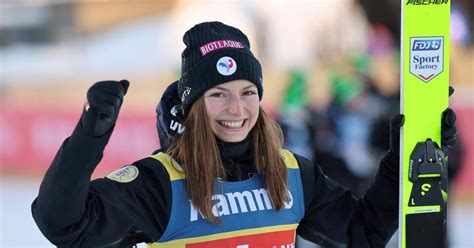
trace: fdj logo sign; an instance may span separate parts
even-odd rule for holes
[[[443,37],[428,37],[424,38],[420,37],[412,37],[410,40],[410,73],[411,73],[425,82],[429,81],[438,75],[443,71],[443,63],[444,65],[443,52],[444,41]]]
[[[442,40],[440,39],[428,39],[424,40],[415,40],[413,46],[413,51],[422,51],[437,50],[439,49],[442,42]]]

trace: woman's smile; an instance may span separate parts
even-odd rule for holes
[[[256,86],[248,80],[236,80],[230,82],[224,83],[208,90],[205,94],[205,102],[206,110],[211,127],[214,133],[220,140],[228,142],[238,142],[244,140],[252,129],[256,122],[259,114],[260,103]]]

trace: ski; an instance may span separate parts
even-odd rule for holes
[[[401,75],[400,79],[401,111],[405,116],[405,123],[401,130],[400,153],[400,183],[399,248],[447,247],[446,230],[447,196],[447,158],[440,149],[442,112],[448,107],[449,65],[449,34],[450,0],[401,0]]]

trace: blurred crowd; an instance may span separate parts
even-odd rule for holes
[[[142,102],[147,100],[155,104],[166,85],[176,79],[179,69],[179,52],[182,48],[179,35],[193,23],[215,19],[240,27],[248,32],[257,55],[263,62],[265,73],[265,84],[272,84],[265,93],[264,104],[275,116],[283,128],[288,148],[319,163],[327,175],[359,194],[364,191],[374,174],[381,155],[388,147],[389,121],[399,110],[399,74],[400,0],[340,0],[328,1],[322,0],[289,2],[255,1],[229,1],[218,4],[214,1],[162,0],[164,1],[104,2],[33,1],[3,2],[0,6],[0,41],[1,71],[0,84],[1,104],[10,106],[25,105],[29,109],[40,104],[53,108],[75,106],[79,113],[78,101],[82,101],[85,90],[93,81],[127,78],[133,83],[129,101],[141,102],[133,109],[143,111],[145,104],[151,115],[153,107]],[[474,43],[473,2],[469,0],[456,0],[451,2],[451,47],[463,47],[472,52]],[[463,147],[462,143],[450,156],[450,176],[454,176],[463,163]],[[457,76],[464,63],[453,67],[453,79],[462,78],[461,83],[471,89],[473,82]],[[52,145],[42,153],[53,153],[55,148],[64,137],[58,135],[58,141],[44,142]],[[2,133],[2,142],[14,139]],[[453,58],[464,54],[453,52]],[[144,150],[138,144],[136,150]]]
[[[392,117],[399,113],[399,92],[387,95],[378,90],[372,79],[367,73],[370,66],[370,55],[359,55],[353,59],[351,66],[347,71],[335,67],[327,77],[331,83],[331,100],[326,108],[318,109],[311,106],[307,92],[310,84],[304,72],[300,70],[291,71],[288,76],[286,93],[276,115],[285,137],[285,145],[291,150],[306,157],[319,164],[327,176],[353,191],[358,196],[362,196],[371,182],[378,168],[378,162],[389,147],[389,124]],[[450,151],[449,158],[449,170],[448,174],[451,182],[455,179],[463,162],[463,145],[461,136],[458,146]]]
[[[361,53],[350,54],[341,61],[327,70],[326,79],[329,83],[330,100],[323,108],[312,106],[308,91],[316,82],[311,81],[304,69],[294,69],[287,74],[285,94],[278,109],[277,118],[284,131],[286,147],[318,163],[329,177],[350,189],[359,196],[365,192],[377,170],[378,162],[383,154],[389,147],[389,124],[392,117],[400,112],[400,95],[398,89],[387,90],[381,87],[375,71],[379,68],[374,64],[381,55],[389,58],[389,64],[395,71],[399,70],[399,57],[400,17],[399,1],[371,1],[359,0],[360,4],[365,11],[369,24],[370,36],[367,49]],[[472,15],[473,3],[469,1],[453,1],[451,9],[451,41],[454,46],[472,46],[474,25]],[[457,147],[449,152],[449,174],[450,184],[454,181],[464,163],[464,152],[463,137],[461,136]],[[397,83],[399,79],[399,74],[392,74]],[[383,7],[388,5],[394,8]]]

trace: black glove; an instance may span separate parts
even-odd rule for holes
[[[454,111],[448,107],[442,114],[441,137],[441,148],[443,152],[447,157],[448,153],[448,148],[454,148],[457,144],[457,134],[456,119],[456,115]],[[452,86],[449,86],[449,97],[451,97],[455,90]]]
[[[158,132],[161,149],[166,150],[174,139],[180,135],[184,130],[184,112],[181,107],[181,103],[178,92],[178,81],[175,81],[167,87],[160,100],[160,103],[157,105],[156,110],[157,117],[156,124]]]
[[[457,134],[456,119],[456,115],[454,111],[450,108],[447,108],[443,113],[442,117],[441,138],[441,147],[444,154],[447,155],[448,148],[454,148],[457,144]]]
[[[454,111],[448,107],[442,114],[441,137],[441,148],[443,153],[447,155],[448,148],[452,148],[456,146],[457,140],[456,115]],[[404,115],[400,114],[394,116],[391,120],[390,125],[390,150],[394,155],[399,156],[400,138],[400,129],[404,122]],[[454,88],[449,85],[449,97],[454,93]]]
[[[81,124],[84,131],[87,135],[95,137],[101,136],[108,132],[114,126],[118,116],[120,108],[122,104],[124,95],[126,94],[130,83],[126,80],[121,80],[120,82],[116,81],[102,81],[96,83],[90,87],[87,93],[87,98],[81,118]]]
[[[392,118],[390,122],[390,152],[398,158],[400,153],[400,129],[403,125],[405,120],[405,118],[403,114],[398,114],[393,117]]]

